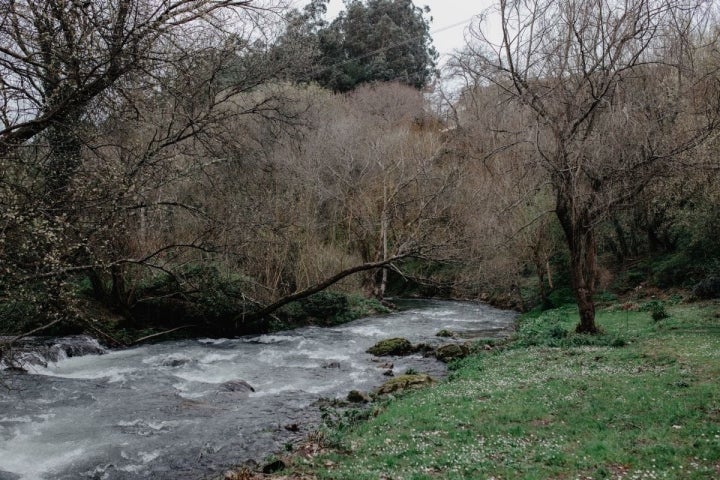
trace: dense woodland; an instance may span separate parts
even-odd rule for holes
[[[595,303],[605,297],[639,289],[684,289],[699,297],[720,296],[720,19],[714,3],[667,0],[501,1],[474,21],[466,32],[467,46],[439,73],[430,36],[430,13],[407,0],[350,0],[339,18],[327,20],[325,0],[314,0],[298,11],[273,2],[218,0],[98,0],[6,0],[0,20],[0,333],[87,331],[113,337],[114,327],[136,331],[136,337],[190,325],[189,332],[227,335],[266,330],[304,316],[322,318],[347,310],[349,294],[378,298],[412,295],[483,299],[523,310],[573,299],[580,308],[582,332],[596,333]]]

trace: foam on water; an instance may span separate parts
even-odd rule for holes
[[[218,339],[206,338],[203,338],[195,340],[199,343],[203,344],[220,345],[225,343],[229,341],[229,339],[225,338]]]
[[[75,442],[61,442],[51,445],[40,441],[43,436],[47,434],[42,424],[32,423],[26,428],[16,430],[11,442],[0,443],[0,469],[19,475],[22,480],[37,480],[62,468],[79,458],[86,452],[88,446]]]
[[[51,479],[70,480],[82,478],[175,480],[179,467],[185,478],[203,478],[222,471],[225,465],[253,458],[260,461],[272,449],[281,449],[294,433],[276,426],[297,423],[318,414],[310,405],[321,397],[342,398],[352,389],[370,390],[384,381],[383,370],[364,351],[379,339],[402,336],[414,342],[437,342],[435,334],[440,328],[486,330],[512,324],[512,317],[501,313],[483,319],[485,310],[469,303],[431,302],[429,308],[376,317],[333,328],[308,327],[289,332],[235,339],[205,339],[154,344],[95,356],[63,358],[57,362],[31,368],[32,375],[19,377],[31,390],[24,390],[22,403],[7,392],[0,391],[0,444],[0,472],[12,472],[27,480]],[[444,368],[434,360],[416,355],[392,360],[397,374],[408,368],[432,372]],[[255,393],[224,391],[221,383],[242,380],[255,387]]]
[[[362,326],[350,327],[344,330],[350,333],[367,337],[379,337],[387,335],[387,330],[379,328],[378,326],[372,325],[364,325]]]
[[[209,364],[221,362],[228,362],[238,357],[238,353],[224,354],[211,353],[203,355],[198,359],[199,363],[205,364]]]
[[[293,335],[260,335],[262,336],[247,338],[242,341],[249,343],[274,344],[286,342],[290,342],[296,340],[302,340],[302,337]]]
[[[170,354],[165,354],[153,355],[149,357],[144,358],[141,360],[143,364],[157,366],[165,366],[166,363],[173,361],[191,361],[191,359],[188,355],[179,353],[172,353]]]
[[[72,379],[79,379],[92,380],[105,379],[110,383],[121,382],[127,380],[127,375],[137,371],[137,368],[124,367],[110,368],[103,370],[79,370],[75,371],[56,368],[58,364],[54,364],[47,367],[41,367],[39,366],[28,369],[30,373],[41,375]]]

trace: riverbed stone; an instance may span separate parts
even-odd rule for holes
[[[367,403],[371,401],[371,399],[367,393],[357,390],[351,390],[347,396],[347,401],[355,403]]]
[[[435,352],[435,348],[433,345],[426,343],[419,343],[413,346],[413,351],[419,353],[426,357],[433,356]]]
[[[398,356],[407,355],[415,352],[413,345],[407,339],[398,337],[399,338],[392,338],[379,341],[372,347],[367,350],[367,353],[378,356]]]
[[[421,388],[435,383],[434,379],[428,375],[424,374],[408,374],[395,377],[387,381],[375,391],[379,395],[385,395],[412,389]]]
[[[0,369],[15,367],[22,369],[29,366],[40,366],[46,368],[50,362],[57,362],[69,357],[88,355],[99,355],[107,352],[94,338],[84,335],[62,337],[27,337],[14,341],[13,337],[0,336],[0,343],[6,343],[13,340],[12,357],[6,356],[0,356]]]
[[[272,474],[280,471],[286,468],[286,465],[284,461],[279,459],[277,459],[265,464],[262,468],[262,473],[267,474]]]
[[[220,388],[224,391],[231,392],[242,392],[244,393],[255,392],[255,389],[247,382],[243,380],[231,380],[221,384]]]
[[[171,358],[162,362],[161,365],[167,367],[174,367],[172,368],[183,366],[189,363],[190,363],[190,359],[186,358]]]
[[[460,344],[448,344],[438,347],[435,352],[435,355],[437,359],[443,362],[447,362],[467,356],[469,352],[469,350],[467,346]]]
[[[450,330],[446,329],[442,329],[436,333],[437,338],[438,337],[447,338],[451,338],[455,336],[455,333]]]

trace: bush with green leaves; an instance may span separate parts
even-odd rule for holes
[[[669,315],[665,307],[665,303],[661,300],[652,300],[647,302],[641,306],[641,310],[644,311],[650,312],[651,316],[655,321],[659,321],[669,317]]]

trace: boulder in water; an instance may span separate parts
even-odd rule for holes
[[[81,336],[65,337],[58,340],[58,344],[68,357],[75,357],[89,355],[101,355],[107,352],[99,343],[95,338],[83,335]]]
[[[436,336],[439,337],[447,338],[451,338],[455,336],[455,333],[447,329],[442,329],[436,333]]]
[[[405,338],[390,338],[378,342],[372,347],[367,350],[367,353],[378,356],[398,356],[407,355],[415,352],[415,349],[411,343]]]
[[[239,392],[246,393],[255,392],[255,390],[250,384],[243,380],[231,380],[221,384],[220,389],[227,392]]]
[[[357,390],[351,390],[347,396],[347,401],[355,403],[367,403],[371,401],[370,397],[364,392]]]
[[[185,365],[189,363],[190,363],[190,359],[186,358],[171,358],[164,360],[161,364],[162,366],[171,367],[177,367]]]
[[[423,354],[423,356],[427,357],[429,356],[433,356],[435,351],[435,347],[434,346],[427,343],[419,343],[413,347],[415,352],[417,352]]]
[[[0,370],[10,367],[24,368],[30,366],[38,366],[47,367],[48,363],[55,363],[70,357],[89,355],[100,355],[107,352],[96,339],[85,335],[79,335],[58,338],[50,337],[26,337],[19,340],[14,343],[11,350],[12,358],[0,358]],[[11,337],[0,337],[0,344],[9,341]]]
[[[468,355],[469,351],[468,347],[464,345],[458,344],[448,344],[439,347],[436,349],[435,354],[436,358],[441,361],[446,363],[453,360],[462,358]]]

